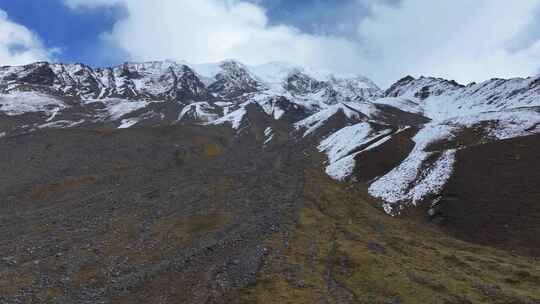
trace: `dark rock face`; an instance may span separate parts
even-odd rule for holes
[[[428,86],[424,86],[426,87],[422,87],[422,88],[419,92],[415,93],[415,97],[422,99],[426,99],[427,98],[431,95],[430,92],[430,87]]]
[[[254,92],[261,88],[263,85],[256,80],[254,78],[242,65],[234,61],[225,61],[221,66],[224,71],[216,75],[216,81],[208,87],[208,90],[226,99],[234,98],[246,93]]]
[[[173,71],[171,70],[174,80],[173,89],[168,93],[174,100],[181,101],[185,102],[191,100],[195,101],[204,100],[208,101],[213,99],[212,96],[208,90],[198,77],[195,72],[186,66],[182,66],[180,75],[175,75]]]
[[[368,152],[357,155],[355,159],[357,163],[354,170],[353,175],[358,181],[367,183],[378,177],[388,173],[391,170],[396,167],[407,157],[414,147],[414,143],[411,138],[418,132],[418,128],[409,128],[409,129],[392,137],[392,139],[384,145],[382,145]]]
[[[51,91],[56,90],[56,94],[89,98],[102,98],[111,97],[133,99],[191,101],[202,100],[207,100],[212,97],[195,72],[185,65],[172,64],[167,68],[162,62],[161,66],[151,67],[156,63],[148,63],[149,67],[126,63],[117,67],[94,70],[86,65],[78,64],[72,65],[41,63],[30,65],[22,67],[22,71],[14,71],[3,78],[3,82],[14,82],[14,84],[25,84],[29,90],[42,90],[41,86],[49,86]],[[144,68],[151,69],[148,73],[154,73],[151,75],[143,75]],[[137,87],[136,82],[144,83],[144,87]]]
[[[538,78],[533,79],[533,81],[531,81],[530,86],[530,88],[536,88],[540,87],[540,77],[536,77]]]
[[[278,119],[292,123],[299,121],[304,118],[310,115],[304,108],[282,96],[279,97],[273,98],[266,102],[274,109],[274,113],[278,111],[282,111],[284,114]]]
[[[306,94],[316,92],[324,88],[325,86],[324,82],[318,81],[298,71],[294,73],[289,75],[286,79],[284,84],[284,88],[294,94]]]
[[[56,77],[55,73],[51,69],[48,63],[36,63],[26,67],[27,74],[23,77],[16,79],[19,81],[25,83],[39,85],[52,85],[54,82]]]
[[[61,72],[56,75],[57,80],[56,80],[55,84],[65,87],[69,87],[68,90],[68,95],[79,96],[92,96],[97,97],[100,92],[100,88],[102,84],[96,76],[91,68],[85,65],[78,64],[79,69],[70,75],[65,66],[61,64]]]
[[[503,248],[524,254],[540,255],[540,223],[538,219],[540,212],[540,156],[537,152],[540,147],[540,136],[534,135],[499,142],[476,146],[461,150],[458,154],[457,166],[453,175],[443,193],[443,198],[437,205],[434,217],[439,219],[443,228],[460,237],[473,242],[486,244]]]
[[[141,79],[142,77],[142,75],[137,71],[132,69],[128,63],[125,63],[118,68],[120,77],[125,77],[129,79]]]

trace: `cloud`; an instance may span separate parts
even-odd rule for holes
[[[112,6],[116,5],[121,4],[123,0],[64,0],[65,5],[72,9],[96,8],[98,7],[107,6]]]
[[[335,27],[327,25],[333,23],[325,18],[322,31],[313,31],[293,26],[285,18],[278,23],[270,18],[264,7],[269,4],[286,6],[287,1],[265,0],[158,0],[151,1],[131,0],[63,0],[72,8],[81,10],[106,5],[122,5],[126,11],[126,17],[119,19],[111,30],[103,35],[104,39],[129,55],[131,61],[169,59],[186,60],[194,63],[219,61],[228,58],[235,58],[249,64],[257,64],[272,61],[287,61],[299,64],[345,72],[356,72],[370,77],[384,87],[407,74],[445,77],[463,82],[480,81],[494,77],[526,76],[536,74],[540,66],[540,33],[537,29],[540,0],[521,0],[510,3],[506,0],[454,0],[450,1],[414,0],[365,0],[347,1],[346,11],[353,13],[335,15]],[[335,8],[338,12],[341,4],[336,1]],[[350,31],[351,25],[357,31]],[[313,6],[306,5],[306,10]]]
[[[356,43],[345,38],[328,35],[314,35],[306,33],[292,26],[281,24],[270,24],[268,17],[262,6],[252,1],[224,0],[162,0],[158,1],[118,0],[114,4],[123,3],[127,12],[127,17],[118,21],[110,32],[104,33],[103,37],[129,54],[131,60],[177,59],[195,63],[220,61],[229,58],[238,59],[248,64],[260,64],[272,61],[288,61],[314,67],[353,71],[359,69],[360,65],[349,60],[358,56],[358,47]],[[76,9],[91,8],[105,4],[103,0],[66,0],[69,6]]]
[[[6,12],[0,9],[0,65],[21,65],[31,63],[37,61],[49,60],[54,50],[49,50],[44,47],[38,36],[25,27],[10,20]]]
[[[361,41],[370,51],[364,55],[369,56],[371,64],[366,67],[375,78],[386,83],[392,78],[396,79],[404,74],[435,76],[456,79],[461,82],[480,81],[495,77],[529,76],[537,73],[540,65],[540,39],[532,36],[540,4],[539,0],[523,0],[510,3],[505,0],[461,0],[443,1],[403,0],[399,5],[390,6],[378,3],[373,5],[371,15],[362,21],[358,28]]]

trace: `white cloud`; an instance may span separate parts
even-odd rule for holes
[[[461,82],[480,81],[494,77],[528,76],[537,73],[540,66],[540,41],[532,33],[540,4],[540,0],[521,0],[510,3],[506,0],[440,0],[400,0],[358,0],[358,14],[347,14],[351,20],[336,20],[336,23],[358,23],[358,37],[339,37],[339,32],[332,35],[321,35],[309,34],[289,25],[270,23],[263,6],[266,1],[232,0],[65,0],[66,4],[75,9],[94,8],[101,5],[123,5],[127,12],[126,17],[119,20],[110,32],[104,33],[103,37],[130,55],[130,60],[179,59],[196,63],[218,61],[228,58],[235,58],[251,65],[273,61],[286,61],[323,68],[364,74],[385,87],[406,74],[447,77]]]
[[[26,64],[37,61],[49,60],[51,51],[46,49],[37,35],[36,35],[27,28],[10,20],[6,12],[0,9],[0,65],[19,65]]]
[[[72,9],[93,8],[95,8],[103,6],[111,6],[119,4],[124,0],[64,0],[65,4]]]
[[[540,5],[539,0],[523,0],[510,2],[506,0],[457,0],[447,1],[403,0],[399,6],[373,5],[370,17],[362,21],[359,26],[360,38],[370,50],[371,63],[367,68],[375,78],[386,83],[406,74],[432,76],[438,76],[455,79],[462,82],[480,81],[495,77],[529,76],[537,73],[540,66],[540,41],[534,42],[520,49],[515,49],[511,42],[517,38],[526,36],[535,28],[530,26],[534,21]]]
[[[177,59],[196,63],[221,61],[229,58],[238,59],[248,64],[259,64],[271,61],[288,61],[309,66],[352,71],[361,66],[349,59],[357,58],[357,44],[346,39],[332,36],[306,34],[295,27],[284,25],[270,25],[266,13],[262,7],[251,1],[229,0],[161,0],[151,1],[129,0],[116,0],[114,4],[123,3],[127,12],[127,17],[118,21],[110,32],[103,35],[105,39],[117,45],[131,56],[131,60]],[[78,9],[95,7],[110,2],[101,0],[65,0],[69,7]]]

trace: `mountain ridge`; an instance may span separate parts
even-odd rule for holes
[[[453,167],[455,150],[478,144],[539,132],[540,78],[491,79],[481,83],[464,85],[443,78],[406,76],[383,91],[368,78],[358,75],[339,75],[317,71],[283,63],[273,63],[257,66],[248,66],[232,59],[213,64],[190,65],[184,62],[156,61],[137,63],[125,63],[114,67],[94,69],[86,65],[39,62],[24,66],[0,68],[0,113],[6,117],[6,125],[0,131],[6,136],[52,127],[93,127],[101,125],[122,128],[176,124],[185,122],[209,124],[228,124],[236,131],[249,126],[244,117],[250,104],[257,104],[256,110],[273,119],[286,121],[304,138],[315,141],[320,150],[328,153],[329,161],[327,169],[331,176],[340,180],[349,180],[356,164],[355,158],[368,151],[348,145],[347,141],[362,143],[369,139],[369,131],[359,137],[340,130],[358,125],[366,130],[373,129],[401,130],[410,127],[421,128],[412,139],[417,143],[408,158],[385,175],[377,177],[370,187],[371,194],[385,201],[384,206],[388,213],[397,214],[405,207],[416,204],[427,196],[440,193]],[[447,142],[452,149],[444,148],[438,160],[434,158],[431,146],[438,142]],[[477,140],[463,145],[460,138],[470,129],[478,131]],[[330,147],[323,141],[340,134],[346,138],[334,142],[344,147]],[[400,180],[401,184],[390,185],[385,181]],[[440,168],[444,159],[449,163]],[[338,157],[332,154],[339,150]],[[389,141],[392,135],[383,139]]]
[[[494,79],[466,86],[435,77],[405,77],[384,91],[363,76],[332,75],[279,63],[254,68],[236,62],[192,67],[170,61],[122,65],[97,72],[85,66],[37,64],[27,67],[0,68],[0,226],[0,303],[153,303],[157,301],[165,303],[426,303],[449,304],[482,303],[539,303],[540,212],[538,190],[540,186],[540,78]]]

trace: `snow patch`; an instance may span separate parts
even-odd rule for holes
[[[93,99],[87,99],[82,101],[86,104],[95,103],[101,103],[105,105],[106,109],[106,117],[102,117],[107,119],[115,120],[119,119],[125,115],[140,109],[146,107],[150,102],[138,100],[129,100],[117,98],[108,98],[99,100]]]
[[[47,95],[34,92],[22,92],[14,91],[7,94],[0,94],[0,110],[9,116],[13,116],[20,115],[31,112],[43,112],[49,116],[56,115],[57,112],[68,107],[60,100],[51,97]]]
[[[329,164],[326,168],[326,173],[333,178],[338,180],[342,180],[351,175],[355,165],[354,157],[360,152],[358,152],[351,154],[351,152],[377,138],[391,133],[391,130],[374,131],[370,124],[365,122],[363,122],[355,125],[346,127],[334,133],[322,141],[318,147],[319,151],[327,153]]]
[[[55,108],[52,112],[51,116],[46,120],[46,122],[50,122],[51,121],[57,116],[60,111],[60,108]]]
[[[38,126],[39,129],[48,128],[68,128],[76,126],[81,124],[85,122],[85,120],[83,119],[78,121],[60,120],[43,124]]]
[[[247,113],[245,106],[243,106],[237,110],[232,112],[228,114],[223,117],[209,123],[211,125],[219,125],[227,123],[231,124],[233,129],[237,130],[238,129],[239,129],[244,118],[244,117]]]
[[[325,171],[327,175],[336,180],[343,180],[352,174],[355,166],[355,162],[354,158],[358,153],[353,154],[349,155],[329,164],[326,168]]]
[[[352,103],[338,103],[340,104],[333,105],[310,116],[298,122],[293,126],[297,129],[304,129],[303,137],[305,137],[311,134],[320,128],[334,115],[341,111],[345,116],[347,118],[351,120],[359,120],[364,117],[369,117],[376,115],[377,111],[373,105]]]
[[[439,140],[453,138],[456,127],[445,125],[440,125],[432,123],[427,125],[421,130],[416,135],[413,139],[415,146],[407,158],[398,166],[385,175],[376,180],[369,188],[369,192],[372,196],[380,198],[385,201],[385,210],[393,210],[397,207],[401,207],[400,203],[411,202],[415,205],[422,200],[427,194],[437,194],[441,189],[451,175],[455,158],[455,150],[449,150],[444,152],[429,168],[422,170],[426,160],[436,152],[425,152],[428,145]]]
[[[417,114],[423,113],[422,107],[418,103],[413,100],[404,98],[396,97],[388,97],[376,99],[372,101],[374,104],[378,104],[391,106],[406,112]]]
[[[183,108],[180,114],[178,119],[179,121],[186,117],[189,114],[193,118],[199,121],[204,122],[211,122],[219,118],[219,115],[211,112],[215,109],[207,102],[197,102],[188,105]]]
[[[274,132],[272,128],[271,127],[267,127],[264,132],[265,140],[263,144],[263,146],[265,146],[272,141],[272,140],[274,136]]]
[[[118,129],[123,129],[128,128],[138,123],[139,121],[139,119],[137,118],[131,118],[127,119],[123,119],[121,122],[120,127],[119,125]]]
[[[424,176],[415,186],[411,191],[413,205],[420,201],[429,194],[438,194],[442,189],[452,174],[455,161],[456,149],[452,149],[443,152],[443,153],[431,168],[425,173],[424,171]]]
[[[372,144],[367,147],[360,152],[362,152],[369,151],[374,149],[382,145],[388,141],[393,137],[393,135],[390,135],[386,136]]]
[[[540,132],[540,109],[519,108],[495,112],[488,112],[465,116],[457,117],[446,121],[443,123],[459,125],[466,127],[472,127],[482,123],[490,123],[486,128],[489,136],[499,140],[512,138],[534,134]]]
[[[145,107],[149,104],[145,101],[131,101],[119,99],[115,99],[113,100],[108,100],[109,103],[112,103],[112,106],[108,107],[108,111],[112,119],[118,119],[125,115]]]
[[[367,140],[373,131],[369,123],[364,122],[355,125],[346,127],[334,133],[322,141],[318,147],[319,151],[327,153],[330,163],[334,162],[342,158],[348,154]]]

